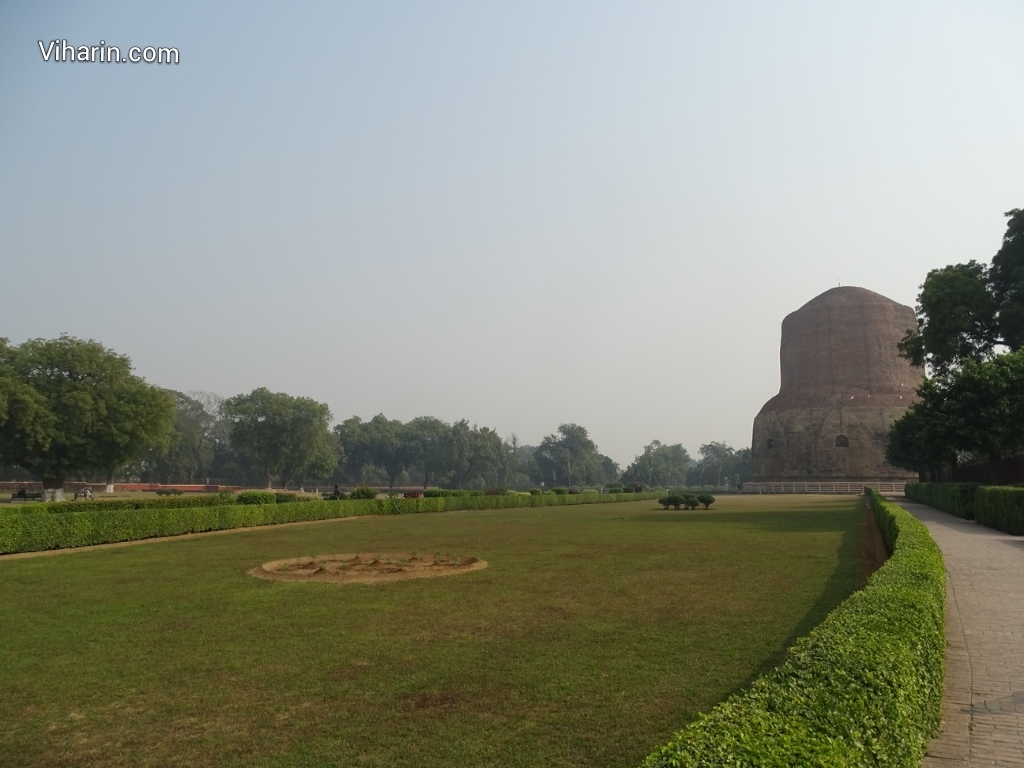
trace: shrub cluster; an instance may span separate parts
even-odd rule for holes
[[[155,490],[156,496],[179,496],[184,493],[181,489],[177,488],[163,488]]]
[[[974,483],[907,483],[904,493],[906,497],[968,520],[974,519],[974,501],[976,492],[981,485]]]
[[[715,497],[710,494],[704,493],[697,495],[686,493],[673,493],[658,499],[658,502],[665,508],[672,507],[678,510],[680,507],[684,507],[688,510],[696,509],[700,504],[707,511],[715,501]]]
[[[0,512],[0,554],[65,548],[243,527],[368,515],[419,513],[477,509],[495,509],[567,505],[634,500],[634,496],[580,495],[576,496],[528,495],[481,496],[464,496],[409,499],[397,498],[334,501],[318,500],[307,502],[252,504],[228,504],[219,506],[186,508],[162,507],[131,508],[81,511],[85,504],[62,506],[73,510],[63,514]]]
[[[366,500],[375,499],[377,495],[377,492],[375,488],[368,486],[358,486],[349,494],[349,498],[355,500]]]
[[[974,519],[979,524],[1014,535],[1024,535],[1024,488],[1007,486],[990,486],[978,488],[973,500]]]
[[[930,736],[938,726],[943,683],[945,574],[941,554],[924,526],[900,508],[868,490],[875,513],[892,556],[863,589],[844,601],[811,633],[797,642],[779,667],[757,679],[747,691],[731,697],[677,734],[673,741],[650,756],[643,765],[647,768],[726,766],[759,766],[785,768],[795,765],[857,766],[876,765],[918,767]]]

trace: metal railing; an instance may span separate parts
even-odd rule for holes
[[[865,487],[871,487],[882,493],[890,493],[903,494],[906,482],[793,482],[767,483],[745,482],[742,488],[742,493],[769,494],[861,494]]]

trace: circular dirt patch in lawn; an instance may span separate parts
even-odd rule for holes
[[[477,558],[445,555],[421,555],[414,553],[350,553],[293,558],[268,562],[248,572],[252,576],[269,580],[344,583],[373,583],[453,575],[487,568],[487,563]]]

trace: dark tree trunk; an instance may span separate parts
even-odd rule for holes
[[[991,452],[989,455],[990,481],[995,485],[1002,485],[1006,483],[1006,479],[1003,464],[1003,458],[1001,452]]]

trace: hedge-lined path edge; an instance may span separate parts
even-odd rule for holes
[[[327,518],[319,520],[298,521],[269,525],[251,526],[156,537],[109,543],[36,551],[0,554],[0,561],[58,555],[154,543],[183,540],[249,531],[265,530],[271,527],[282,528],[312,525],[361,519],[375,516],[371,515],[356,515],[352,516]]]
[[[956,766],[1024,766],[1024,539],[990,529],[899,496],[887,496],[888,500],[904,508],[925,525],[942,552],[947,572],[946,613],[946,664],[941,729],[931,742],[921,768],[952,768]]]

